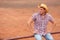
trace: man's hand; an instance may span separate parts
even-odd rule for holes
[[[32,26],[34,21],[33,21],[31,17],[28,21],[27,25],[29,28],[30,32],[34,31],[32,29],[33,27]]]
[[[35,30],[34,33],[37,33],[38,31],[39,30]]]
[[[51,31],[53,31],[56,26],[56,22],[54,21],[53,20],[52,25]]]

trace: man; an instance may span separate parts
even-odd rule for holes
[[[49,34],[51,33],[46,31],[48,22],[51,22],[54,26],[55,24],[53,17],[48,13],[48,7],[44,4],[40,4],[42,5],[38,5],[38,9],[39,9],[37,13],[34,13],[30,19],[29,18],[28,24],[30,27],[33,22],[34,24],[34,31],[35,35],[34,35],[36,39],[37,40],[42,40],[42,36],[47,40],[53,40],[53,38],[51,34]]]

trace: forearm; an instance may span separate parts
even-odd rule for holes
[[[53,27],[57,26],[56,25],[56,22],[55,21],[52,23]]]
[[[52,25],[51,31],[53,31],[56,26],[56,22],[53,22]]]
[[[32,31],[32,22],[28,22],[27,24],[28,28],[32,34],[33,29]]]

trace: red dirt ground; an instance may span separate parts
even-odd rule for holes
[[[37,12],[38,9],[36,8],[0,8],[0,38],[3,38],[1,39],[6,38],[7,38],[19,36],[24,36],[33,34],[33,31],[32,32],[29,30],[33,30],[33,28],[32,26],[32,29],[29,29],[28,25],[27,27],[27,22],[29,18],[30,18],[33,13]],[[60,6],[49,6],[49,13],[51,13],[51,14],[55,19],[57,25],[55,26],[51,32],[60,32]],[[60,40],[60,34],[54,34],[53,36],[55,40]],[[51,31],[49,30],[53,27],[49,22],[48,26],[47,31]],[[35,40],[35,38],[28,38],[26,39],[20,39],[23,40]],[[1,2],[1,1],[0,0],[0,2]],[[43,37],[43,39],[44,39],[44,38]]]
[[[30,35],[34,33],[29,31],[32,30],[34,29],[32,28],[33,29],[29,29],[28,25],[27,27],[27,22],[29,18],[33,13],[37,11],[37,8],[0,8],[0,38],[8,38],[12,37],[21,36]],[[55,19],[57,24],[56,28],[55,26],[54,29],[51,31],[53,32],[60,31],[60,11],[59,13],[60,9],[60,5],[59,7],[49,7],[49,11]],[[56,39],[54,40],[60,40],[60,34],[56,34],[52,36]],[[26,39],[20,39],[23,40],[35,40],[35,38],[28,38]],[[52,26],[50,23],[48,26],[48,31]]]

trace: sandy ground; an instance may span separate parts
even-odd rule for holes
[[[31,16],[33,13],[37,12],[38,9],[31,6],[30,8],[24,8],[24,7],[23,8],[13,8],[11,5],[5,6],[5,4],[2,5],[0,4],[0,38],[2,38],[3,39],[4,38],[5,39],[6,38],[16,37],[16,36],[26,36],[26,35],[32,35],[33,34],[33,31],[31,32],[31,30],[33,30],[33,26],[32,29],[29,29],[29,26],[27,26],[27,22],[28,20]],[[49,12],[54,18],[55,19],[57,25],[53,29],[51,32],[60,32],[60,6],[56,6],[57,4],[55,6],[51,6],[51,5],[49,6]],[[60,34],[55,34],[53,36],[55,40],[60,40]],[[47,26],[47,31],[50,31],[51,28],[53,27],[49,22],[48,26]],[[35,38],[19,39],[19,40],[35,40]],[[0,3],[2,3],[4,1],[0,0]],[[6,7],[10,6],[9,8],[6,8]],[[45,0],[45,2],[48,2]],[[57,3],[56,0],[54,2],[56,2]],[[11,9],[10,7],[12,7]],[[48,1],[51,2],[51,1]],[[52,4],[53,2],[51,3]],[[4,6],[5,6],[5,9]],[[59,0],[58,0],[59,1]],[[6,2],[6,1],[5,2]],[[38,1],[37,1],[38,2]],[[13,2],[12,2],[13,3]],[[15,2],[14,2],[15,3]],[[18,3],[18,2],[17,2]],[[19,2],[20,3],[20,2]],[[22,2],[21,2],[22,3]],[[29,2],[28,3],[29,3]],[[33,2],[32,2],[33,3]],[[23,3],[24,4],[24,3]],[[29,6],[29,5],[28,5]],[[44,39],[44,38],[43,38]]]
[[[37,12],[37,8],[0,8],[0,38],[8,38],[12,37],[21,36],[29,35],[33,34],[33,31],[32,32],[29,30],[34,30],[32,29],[34,28],[30,29],[29,28],[27,25],[27,22],[30,16],[35,12]],[[60,31],[60,6],[55,6],[57,7],[49,7],[49,11],[55,19],[57,24],[57,26],[53,28],[52,32],[55,32]],[[55,40],[60,40],[60,34],[54,34],[53,36]],[[28,38],[26,39],[20,39],[23,40],[35,40],[35,38]],[[48,30],[53,27],[52,26],[51,24],[48,24]]]

